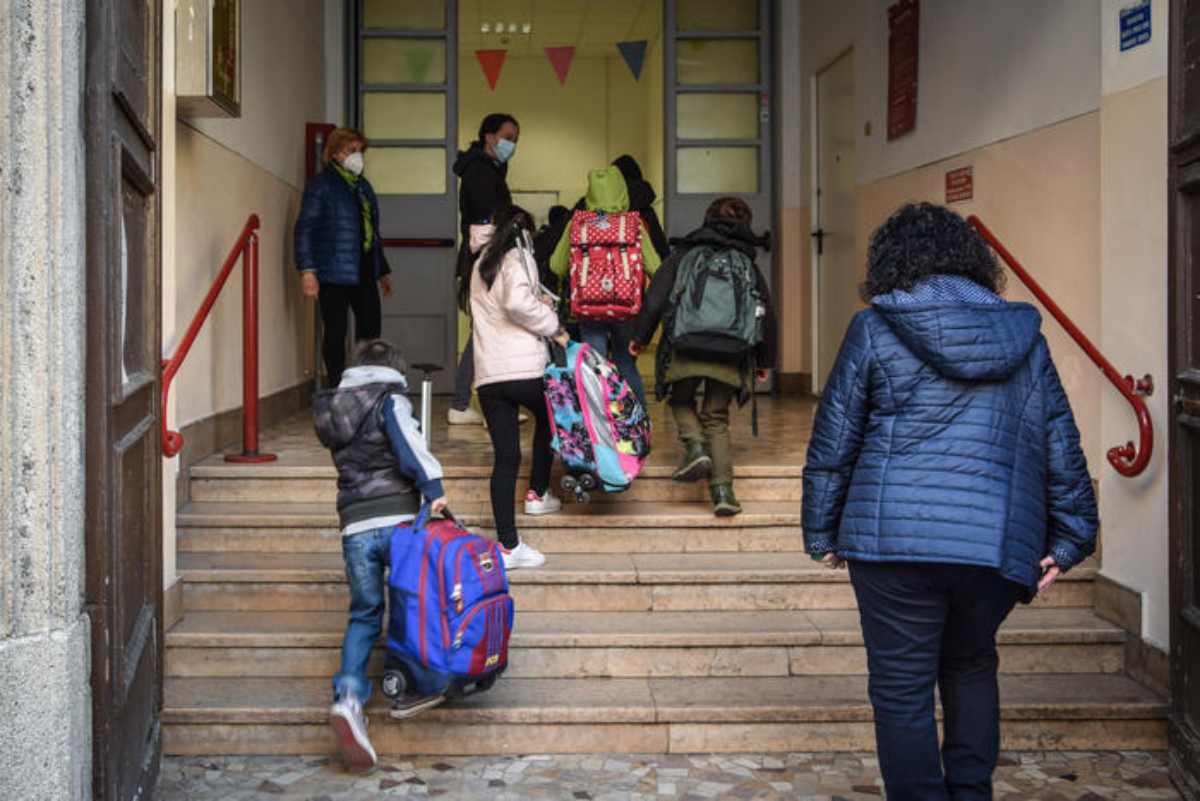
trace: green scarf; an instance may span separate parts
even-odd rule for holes
[[[369,251],[374,244],[375,234],[372,218],[370,201],[359,180],[359,176],[355,175],[335,161],[332,161],[333,166],[342,177],[356,193],[361,205],[364,235],[363,252]]]

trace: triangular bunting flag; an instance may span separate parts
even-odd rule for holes
[[[475,54],[480,64],[491,89],[495,90],[506,57],[507,51],[503,49],[495,49],[493,50],[476,50]]]
[[[560,47],[545,47],[544,50],[558,77],[561,85],[565,84],[575,51],[575,46],[564,46]]]
[[[433,59],[433,50],[418,46],[407,50],[405,55],[410,75],[414,83],[424,83]]]
[[[616,45],[624,60],[631,71],[636,81],[640,80],[648,45],[647,40],[618,42]]]

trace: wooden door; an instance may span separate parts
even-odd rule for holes
[[[161,0],[87,0],[86,64],[87,341],[86,460],[87,469],[86,602],[92,625],[93,784],[96,801],[128,801],[153,797],[161,748],[160,713],[162,702],[162,593],[160,401],[160,232],[159,173]]]
[[[1200,480],[1200,0],[1173,0],[1171,14],[1169,83],[1170,103],[1169,142],[1169,292],[1170,369],[1173,412],[1170,428],[1170,507],[1171,709],[1169,737],[1171,771],[1178,788],[1190,799],[1200,799],[1200,504],[1196,503]]]

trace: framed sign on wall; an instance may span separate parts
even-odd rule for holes
[[[241,0],[179,0],[176,10],[176,88],[178,113],[182,116],[205,117],[240,117],[241,106]]]

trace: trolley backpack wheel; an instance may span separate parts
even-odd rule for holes
[[[384,695],[392,700],[403,697],[406,693],[410,684],[409,679],[404,670],[398,667],[390,667],[385,670],[381,682],[381,689]]]

